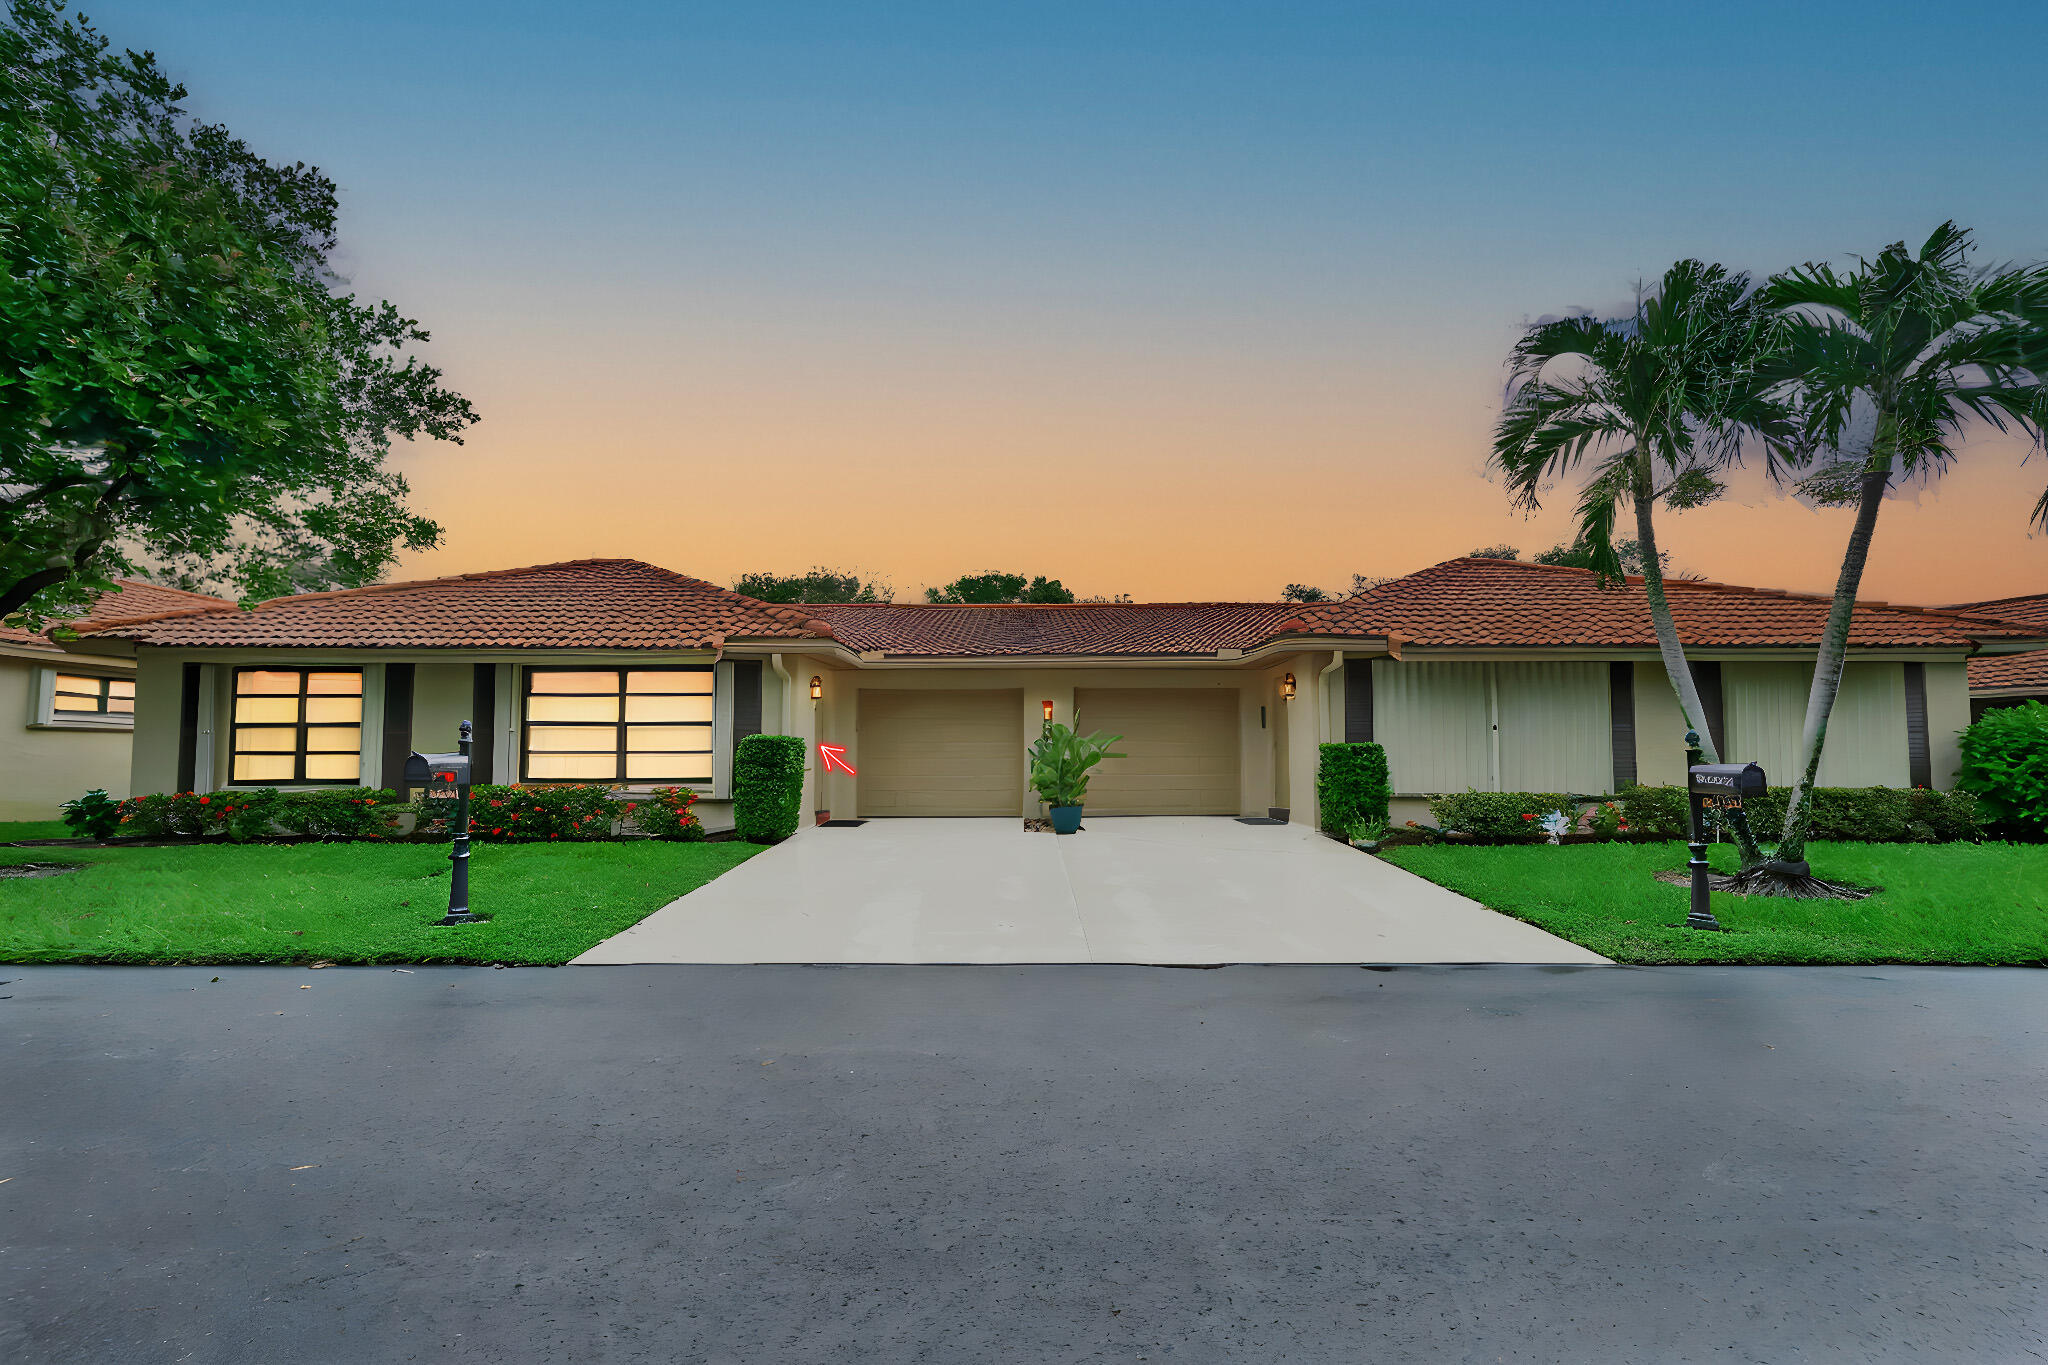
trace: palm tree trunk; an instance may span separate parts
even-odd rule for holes
[[[1777,861],[1782,864],[1801,864],[1810,822],[1812,792],[1821,760],[1830,713],[1839,691],[1854,608],[1880,509],[1890,478],[1890,459],[1878,467],[1873,463],[1862,476],[1856,516],[1838,580],[1824,636],[1819,649],[1802,736],[1803,767],[1798,774],[1787,809]]]
[[[1717,746],[1672,617],[1664,584],[1653,524],[1653,494],[1648,466],[1639,455],[1633,496],[1645,591],[1662,661],[1689,728],[1699,736],[1699,745],[1707,762],[1720,763]],[[1761,862],[1764,858],[1745,819],[1731,822],[1739,847],[1744,870]]]

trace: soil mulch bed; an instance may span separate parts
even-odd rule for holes
[[[0,879],[18,879],[50,877],[84,870],[86,864],[76,863],[27,863],[0,867]]]
[[[1748,897],[1762,894],[1738,888],[1735,877],[1710,871],[1707,878],[1709,891]],[[1691,872],[1683,869],[1666,869],[1653,874],[1655,879],[1663,883],[1690,888]],[[1845,894],[1838,898],[1848,900],[1860,900],[1882,891],[1883,887],[1864,887],[1846,883],[1833,883]]]

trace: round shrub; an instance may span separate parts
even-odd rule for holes
[[[2021,706],[1992,708],[1960,734],[1962,761],[1957,783],[1978,798],[1985,821],[2036,838],[2048,836],[2048,704],[2032,700]]]

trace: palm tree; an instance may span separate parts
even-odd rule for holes
[[[1573,317],[1530,327],[1512,353],[1509,395],[1496,434],[1490,462],[1504,473],[1517,506],[1537,508],[1546,483],[1591,460],[1590,474],[1579,491],[1577,540],[1602,578],[1624,578],[1613,535],[1621,506],[1632,506],[1644,588],[1664,667],[1686,719],[1710,762],[1721,761],[1670,610],[1653,514],[1659,501],[1674,511],[1699,506],[1723,491],[1717,473],[1740,459],[1748,446],[1760,447],[1774,476],[1794,434],[1786,408],[1771,395],[1777,378],[1766,371],[1775,316],[1751,290],[1749,276],[1692,259],[1675,263],[1629,319]],[[1745,824],[1736,828],[1745,867],[1763,859]]]
[[[2002,431],[2017,428],[2040,444],[2048,415],[2048,269],[2041,266],[1974,271],[1968,267],[1971,233],[1946,221],[1913,253],[1900,241],[1845,275],[1824,264],[1809,264],[1773,278],[1762,295],[1770,306],[1783,312],[1781,371],[1796,396],[1806,445],[1826,455],[1799,487],[1819,501],[1856,509],[1810,691],[1802,738],[1802,755],[1775,860],[1743,872],[1747,889],[1795,895],[1831,894],[1834,889],[1812,877],[1804,859],[1813,787],[1843,669],[1855,601],[1883,499],[1895,479],[1937,476],[1955,457],[1954,443],[1973,416]],[[2048,492],[2033,509],[2033,520],[2048,530]]]

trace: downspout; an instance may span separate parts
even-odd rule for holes
[[[1328,683],[1329,675],[1345,662],[1345,651],[1335,650],[1331,663],[1318,672],[1318,696],[1319,742],[1332,742],[1331,733],[1334,728]]]
[[[782,713],[783,718],[780,728],[781,733],[786,734],[790,733],[793,727],[793,690],[794,684],[792,676],[784,665],[784,656],[778,652],[769,656],[772,669],[781,681]]]

